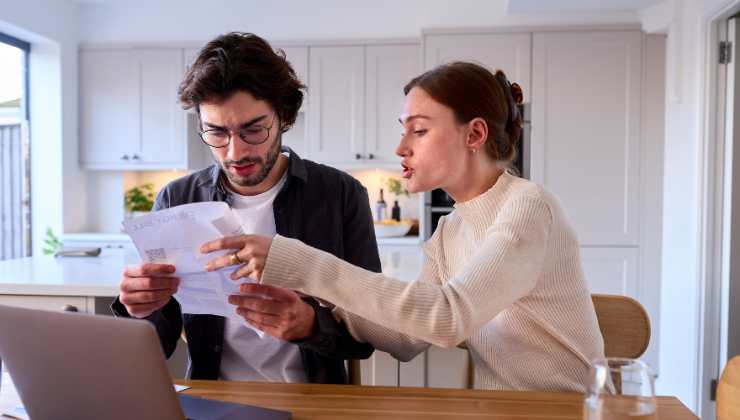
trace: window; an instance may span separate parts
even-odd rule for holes
[[[30,145],[28,133],[28,67],[30,44],[4,34],[0,32],[0,260],[28,256],[31,252],[30,153]]]

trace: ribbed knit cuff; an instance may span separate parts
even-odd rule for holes
[[[277,286],[295,290],[302,291],[304,285],[302,280],[306,276],[302,274],[307,268],[306,262],[311,260],[311,253],[313,249],[298,240],[276,235],[273,239],[265,264],[260,283],[263,284]]]

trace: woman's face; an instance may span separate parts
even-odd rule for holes
[[[465,177],[463,173],[468,160],[469,151],[465,146],[465,138],[467,134],[467,125],[458,123],[451,109],[435,100],[419,87],[413,87],[407,95],[402,113],[399,120],[403,126],[400,142],[395,153],[402,158],[403,176],[407,181],[407,190],[414,193],[440,188],[447,190]]]

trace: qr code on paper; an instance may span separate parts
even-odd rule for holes
[[[164,248],[158,248],[156,249],[151,249],[145,250],[146,257],[148,261],[153,263],[166,261],[166,254]]]

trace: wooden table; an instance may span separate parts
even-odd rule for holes
[[[553,393],[443,389],[427,388],[358,386],[208,381],[181,381],[176,383],[193,387],[183,393],[214,399],[248,404],[290,411],[294,420],[325,419],[518,419],[582,419],[582,395],[571,393]],[[659,418],[673,420],[698,419],[695,415],[675,397],[658,397]]]

